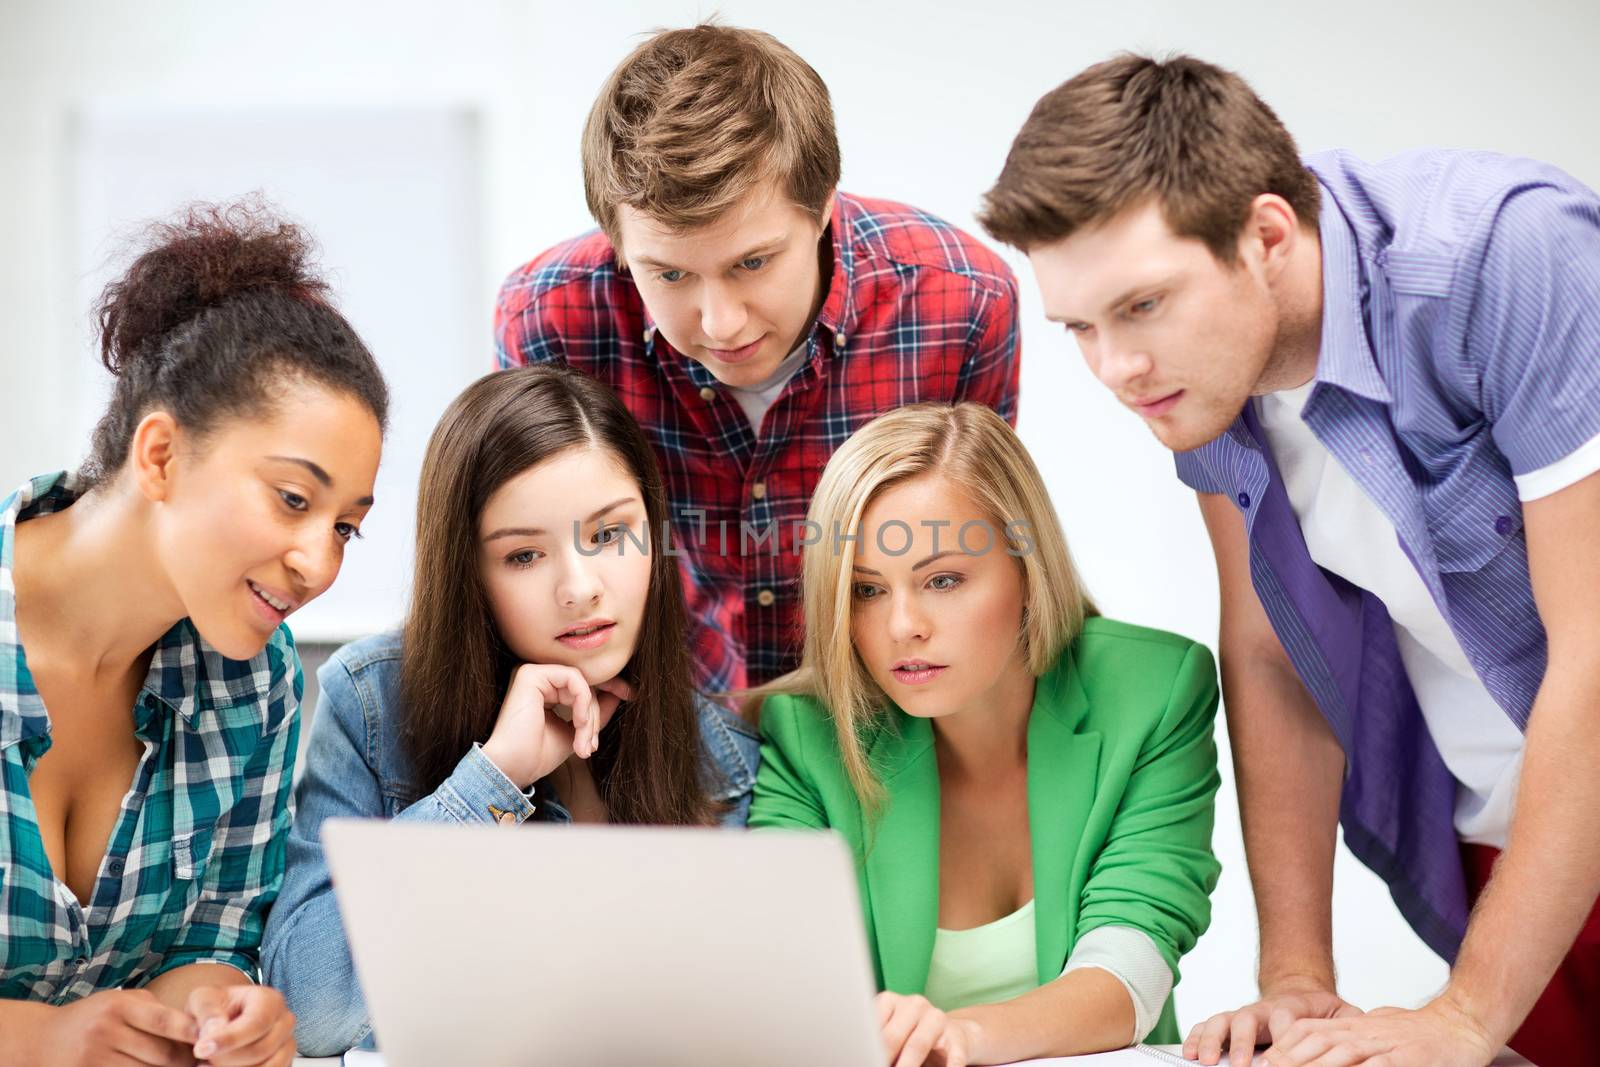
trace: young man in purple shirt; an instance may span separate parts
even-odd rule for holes
[[[1484,153],[1421,151],[1373,165],[1338,151],[1301,160],[1287,130],[1239,77],[1194,59],[1125,56],[1094,66],[1043,97],[1017,137],[983,216],[990,233],[1028,252],[1048,315],[1074,335],[1094,373],[1177,454],[1178,475],[1197,492],[1216,555],[1222,593],[1221,666],[1248,856],[1261,921],[1260,1001],[1194,1027],[1185,1054],[1215,1064],[1226,1047],[1241,1066],[1260,1038],[1274,1067],[1379,1063],[1389,1067],[1483,1067],[1505,1042],[1542,1066],[1598,1062],[1582,1010],[1600,1000],[1600,558],[1600,197],[1553,166]],[[1336,822],[1353,851],[1382,877],[1417,934],[1454,965],[1446,989],[1422,1008],[1362,1014],[1337,996],[1331,957],[1331,891]]]

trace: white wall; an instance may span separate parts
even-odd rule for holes
[[[1600,153],[1591,101],[1600,98],[1600,12],[1586,0],[1474,6],[1441,0],[1254,5],[1244,0],[1112,4],[810,2],[540,4],[391,2],[381,7],[295,0],[257,6],[165,2],[136,5],[36,0],[0,9],[0,485],[77,461],[85,429],[60,417],[79,390],[102,387],[85,371],[87,335],[73,272],[68,114],[88,101],[129,97],[329,106],[402,102],[456,102],[480,109],[484,166],[480,354],[451,355],[465,367],[490,367],[489,315],[494,280],[545,245],[586,227],[577,164],[578,129],[599,81],[642,31],[720,11],[725,21],[770,30],[806,57],[831,85],[839,117],[847,190],[907,200],[969,228],[979,195],[995,177],[1011,137],[1037,96],[1082,67],[1119,49],[1187,50],[1244,72],[1309,150],[1341,145],[1373,158],[1420,144],[1480,147],[1543,157],[1600,186]],[[1066,339],[1043,322],[1025,263],[1010,255],[1023,278],[1024,353],[1021,432],[1045,470],[1078,559],[1106,613],[1212,640],[1217,629],[1213,570],[1192,497],[1175,482],[1169,455],[1092,381]],[[1347,995],[1363,1005],[1419,1002],[1442,982],[1445,969],[1405,930],[1376,880],[1342,853],[1336,885],[1336,953]],[[1253,916],[1226,756],[1216,845],[1225,865],[1211,932],[1187,962],[1178,1002],[1185,1023],[1250,997],[1255,949]]]

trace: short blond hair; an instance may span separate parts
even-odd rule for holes
[[[1032,675],[1043,675],[1081,630],[1085,617],[1097,614],[1072,562],[1061,526],[1040,473],[1014,430],[988,406],[966,402],[953,405],[926,403],[905,406],[872,420],[850,437],[829,459],[811,501],[808,516],[812,529],[858,531],[869,505],[886,490],[927,474],[939,475],[960,488],[987,514],[1007,550],[1022,570],[1025,588],[1023,621],[1019,637]],[[866,759],[866,736],[881,723],[887,699],[856,652],[850,633],[854,583],[850,558],[838,549],[838,539],[825,536],[805,547],[802,571],[805,630],[800,668],[755,693],[797,693],[820,699],[832,716],[845,769],[858,796],[870,811],[882,804],[882,785]]]
[[[589,114],[582,138],[582,168],[588,209],[621,256],[617,210],[624,204],[675,231],[691,230],[715,221],[759,183],[773,179],[786,197],[820,221],[840,177],[840,152],[827,85],[810,65],[768,33],[705,23],[691,28],[658,32],[633,51],[608,78]]]

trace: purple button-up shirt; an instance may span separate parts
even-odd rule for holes
[[[1306,160],[1322,186],[1323,315],[1317,378],[1302,415],[1311,430],[1385,514],[1487,691],[1522,730],[1544,674],[1548,645],[1531,590],[1521,508],[1513,479],[1563,458],[1600,433],[1600,196],[1553,166],[1485,153],[1418,151],[1373,165],[1337,151]],[[1314,564],[1259,426],[1249,405],[1222,437],[1176,458],[1179,477],[1199,492],[1226,494],[1241,509],[1248,528],[1252,582],[1282,644],[1347,755],[1340,818],[1351,850],[1387,882],[1401,911],[1426,944],[1453,962],[1466,927],[1468,903],[1453,821],[1456,785],[1431,739],[1401,661],[1391,621],[1380,599]]]

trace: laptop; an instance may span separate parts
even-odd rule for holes
[[[343,819],[325,822],[322,836],[354,962],[386,1067],[585,1065],[882,1067],[883,1057],[855,872],[845,844],[832,832],[737,832],[713,829],[564,826],[474,827]]]

